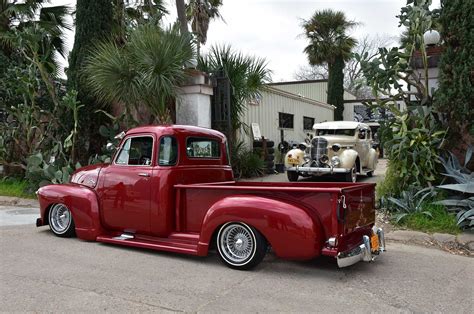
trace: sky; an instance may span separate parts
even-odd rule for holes
[[[294,74],[300,67],[309,64],[303,50],[308,43],[302,35],[303,32],[301,26],[302,21],[309,19],[316,10],[330,9],[343,11],[349,19],[361,24],[350,32],[356,38],[361,38],[367,35],[372,36],[380,36],[392,38],[396,41],[402,31],[398,26],[398,20],[396,16],[400,13],[400,8],[406,4],[406,0],[328,0],[324,1],[294,0],[224,0],[220,11],[224,20],[215,20],[211,22],[208,33],[208,41],[202,49],[204,53],[210,46],[218,44],[229,44],[234,48],[248,54],[265,58],[268,62],[268,66],[272,71],[272,78],[274,82],[294,80]],[[176,8],[174,0],[165,0],[171,15],[164,18],[165,23],[173,23],[176,19]],[[70,0],[52,0],[53,4],[66,4],[74,6],[76,1]],[[71,31],[67,36],[67,46],[72,49],[74,36]],[[439,0],[433,0],[433,7],[439,7]]]

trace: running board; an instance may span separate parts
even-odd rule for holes
[[[119,236],[111,236],[105,235],[96,237],[96,241],[106,243],[122,245],[126,246],[133,247],[163,251],[182,253],[194,255],[198,255],[198,243],[193,241],[185,240],[166,238],[156,238],[141,236],[135,236],[128,234],[123,234]]]
[[[113,237],[113,239],[118,240],[126,240],[133,239],[135,235],[131,234],[124,233],[119,236]]]

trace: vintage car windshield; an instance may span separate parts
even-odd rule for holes
[[[316,130],[316,135],[319,136],[338,135],[350,136],[354,136],[355,134],[355,129],[319,129],[321,130]]]

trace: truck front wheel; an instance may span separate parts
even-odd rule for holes
[[[287,177],[290,182],[294,182],[298,181],[298,177],[299,177],[298,173],[295,171],[287,171]]]
[[[265,239],[256,229],[241,222],[231,222],[222,226],[219,230],[217,237],[217,246],[219,254],[222,260],[228,267],[240,270],[248,270],[258,265],[263,259],[267,250],[267,243]]]
[[[75,234],[75,226],[71,211],[69,209],[66,205],[62,204],[54,204],[49,211],[48,218],[51,231],[57,236],[62,237],[73,237]]]

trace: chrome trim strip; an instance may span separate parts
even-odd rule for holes
[[[352,170],[351,169],[341,168],[332,168],[312,167],[303,167],[298,166],[294,167],[289,167],[285,170],[293,171],[304,172],[310,173],[308,174],[315,173],[348,173]]]

